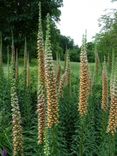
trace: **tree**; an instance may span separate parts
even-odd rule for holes
[[[101,29],[100,33],[96,34],[95,38],[97,39],[95,40],[97,49],[100,54],[101,58],[102,56],[101,60],[103,61],[105,55],[106,57],[107,58],[111,58],[112,54],[112,52],[113,48],[116,52],[117,50],[117,36],[116,38],[117,34],[117,10],[112,10],[111,12],[106,14],[107,15],[104,15],[100,18],[99,23],[102,29]]]
[[[10,36],[11,36],[11,30],[13,30],[15,38],[15,48],[21,49],[24,42],[25,35],[26,37],[27,35],[27,40],[30,46],[29,47],[31,50],[32,45],[36,46],[37,31],[38,25],[37,27],[38,21],[38,6],[39,0],[16,0],[18,1],[12,0],[3,0],[1,1],[0,2],[0,16],[1,14],[0,21],[0,29],[3,33],[3,38],[6,43],[7,44],[8,44]],[[42,4],[42,19],[44,27],[44,33],[45,31],[45,21],[47,13],[49,13],[53,21],[53,23],[56,21],[58,21],[61,13],[59,9],[62,5],[63,0],[40,0]],[[55,29],[54,29],[55,31],[57,30]]]
[[[60,46],[62,47],[64,54],[66,50],[67,49],[73,49],[74,45],[74,43],[73,39],[72,39],[69,37],[61,35],[60,38]]]
[[[87,48],[87,54],[89,62],[94,62],[95,58],[94,53],[94,47],[95,47],[93,42],[87,42],[86,46]]]

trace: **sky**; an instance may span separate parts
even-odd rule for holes
[[[86,29],[87,31],[87,41],[91,41],[93,36],[98,32],[99,32],[100,28],[98,26],[98,19],[102,16],[100,15],[105,14],[104,11],[106,9],[117,8],[117,2],[113,2],[112,4],[111,0],[63,0],[63,4],[64,6],[59,10],[61,10],[61,14],[60,21],[57,25],[60,30],[62,35],[69,36],[74,39],[75,44],[80,45],[81,45],[82,41],[82,36],[84,33]]]

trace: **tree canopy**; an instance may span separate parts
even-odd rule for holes
[[[95,37],[97,39],[95,40],[97,49],[100,54],[101,57],[103,55],[102,61],[105,55],[107,57],[105,58],[110,57],[112,56],[112,52],[114,48],[115,52],[117,51],[117,10],[111,10],[111,12],[109,12],[102,16],[101,17],[99,20],[99,24],[101,28],[100,34],[99,32]]]
[[[20,58],[23,56],[23,52],[25,36],[27,39],[27,44],[30,54],[32,58],[37,57],[36,46],[37,35],[38,25],[38,20],[39,8],[38,3],[39,5],[39,0],[11,0],[3,0],[1,1],[0,2],[0,31],[2,32],[3,38],[3,50],[4,54],[3,55],[5,59],[6,57],[6,51],[8,45],[11,45],[11,29],[13,32],[14,36],[15,50],[17,49]],[[69,49],[70,54],[71,58],[71,61],[79,61],[80,49],[77,45],[74,44],[74,40],[68,36],[61,35],[60,31],[57,27],[56,24],[60,19],[60,17],[61,13],[60,8],[63,4],[63,0],[40,0],[41,2],[42,17],[42,21],[44,36],[44,40],[45,38],[46,24],[46,17],[47,13],[49,13],[51,18],[51,40],[52,42],[53,56],[55,60],[57,53],[61,58],[63,61],[64,57],[64,56],[66,49]],[[88,54],[91,61],[93,61],[92,58],[93,54],[92,45],[94,43],[88,43],[87,46],[88,50]]]
[[[24,40],[25,36],[27,37],[28,41],[28,43],[34,44],[37,36],[38,22],[38,16],[39,8],[38,6],[39,0],[17,0],[2,0],[4,1],[0,1],[0,29],[2,32],[4,41],[8,43],[11,35],[11,31],[12,29],[15,37],[15,47],[17,48],[21,48],[22,43],[22,39],[24,43]],[[63,4],[63,0],[41,0],[42,8],[42,19],[44,31],[45,33],[45,25],[46,17],[47,13],[49,13],[53,21],[58,21],[61,13],[59,9],[62,5]],[[53,25],[52,25],[55,31],[56,31],[56,28],[54,23]]]

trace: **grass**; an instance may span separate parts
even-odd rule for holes
[[[79,62],[70,62],[71,66],[71,72],[74,77],[78,77],[79,74],[80,64]],[[37,60],[36,59],[32,59],[30,65],[31,72],[34,71],[32,72],[37,72]],[[23,68],[23,59],[19,59],[19,72],[20,74]],[[93,72],[94,70],[94,63],[89,63],[90,70]],[[7,72],[8,68],[6,64],[4,64],[4,73],[7,74]],[[62,70],[63,72],[64,70],[64,61],[62,61],[60,62]],[[56,63],[56,61],[53,62]]]

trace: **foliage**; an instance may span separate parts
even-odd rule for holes
[[[18,49],[18,52],[20,52],[20,56],[23,56],[23,43],[25,36],[27,36],[28,46],[28,47],[30,50],[33,57],[35,56],[36,58],[36,43],[38,20],[38,6],[39,0],[26,0],[25,2],[21,0],[22,1],[18,1],[12,0],[14,1],[7,0],[9,1],[4,0],[2,1],[0,1],[0,16],[1,14],[0,23],[0,29],[3,33],[3,40],[5,45],[10,45],[10,38],[11,30],[13,30],[15,38],[15,49]],[[55,21],[58,21],[61,13],[59,8],[62,6],[63,1],[61,0],[42,0],[42,20],[44,32],[45,35],[46,28],[45,26],[46,20],[46,16],[48,12],[50,14],[52,19],[53,19],[52,29],[54,33],[52,33],[57,35],[55,36],[60,36],[60,32],[59,34],[55,24]],[[54,41],[55,38],[51,39]],[[6,50],[7,49],[3,50],[6,51]],[[5,57],[5,52],[4,55]]]
[[[112,54],[113,48],[116,52],[117,50],[117,40],[116,36],[117,32],[117,11],[115,10],[111,10],[109,13],[109,11],[99,19],[99,24],[101,28],[100,34],[99,32],[95,37],[95,40],[98,52],[100,53],[101,62],[103,62],[104,58],[105,55],[108,60],[108,61],[112,58]]]

